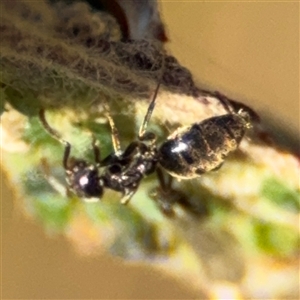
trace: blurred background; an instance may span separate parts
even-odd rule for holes
[[[237,100],[246,103],[279,127],[283,136],[293,141],[294,150],[299,144],[299,2],[237,2],[161,1],[159,4],[169,40],[167,47],[181,63],[191,70],[195,79],[201,86],[220,91]],[[141,263],[131,264],[112,257],[104,253],[92,259],[79,256],[64,237],[48,235],[38,224],[26,218],[17,206],[11,188],[3,171],[1,171],[2,235],[2,299],[25,299],[108,298],[114,299],[135,298],[175,298],[179,299],[200,297],[187,283],[170,277]]]
[[[260,113],[263,119],[267,119],[269,125],[276,124],[277,129],[287,138],[294,139],[293,148],[299,152],[299,12],[299,3],[293,2],[277,2],[267,1],[263,2],[251,1],[228,2],[172,1],[161,1],[162,17],[165,22],[170,40],[169,49],[180,62],[191,70],[195,77],[196,82],[207,87],[212,90],[218,90],[239,101],[246,103]],[[272,130],[272,134],[276,135],[276,130]]]

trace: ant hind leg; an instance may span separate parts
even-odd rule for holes
[[[161,169],[157,167],[157,173],[159,184],[159,185],[154,193],[152,193],[152,197],[155,201],[162,213],[169,217],[173,217],[175,214],[173,207],[173,206],[175,202],[176,204],[178,195],[176,191],[172,189],[172,184],[173,178],[169,174],[165,175],[169,178],[166,179]]]

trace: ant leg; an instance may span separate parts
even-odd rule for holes
[[[65,141],[64,140],[65,145],[65,149],[63,159],[63,166],[65,170],[69,170],[68,162],[70,155],[71,150],[71,146],[69,142]]]
[[[166,187],[166,191],[171,191],[172,189],[173,177],[169,174],[167,174],[168,181]]]
[[[135,188],[130,190],[126,190],[125,193],[125,194],[120,201],[122,203],[120,204],[127,205],[130,200],[136,192],[137,191],[137,187]]]
[[[162,170],[158,167],[156,170],[159,182],[161,188],[165,193],[167,190],[167,184],[166,184],[164,176]]]
[[[147,127],[151,117],[153,111],[155,107],[155,103],[160,85],[160,82],[159,82],[155,90],[153,98],[150,104],[149,104],[147,112],[145,116],[142,124],[140,128],[138,136],[139,140],[143,141],[144,140],[155,140],[155,136],[153,133],[149,132],[146,131]]]
[[[230,100],[224,95],[217,91],[216,90],[215,95],[222,104],[225,109],[230,114],[234,114],[236,113],[231,103],[230,104]]]
[[[174,192],[171,187],[173,178],[168,174],[167,173],[168,179],[167,183],[164,176],[164,175],[161,169],[157,167],[157,174],[160,186],[158,188],[155,196],[153,197],[162,213],[169,217],[173,217],[175,213],[173,207],[173,205],[176,201],[177,195],[172,192]]]
[[[100,165],[101,161],[101,154],[100,149],[96,143],[96,140],[94,135],[92,135],[92,144],[94,155],[94,159],[97,165]]]
[[[41,123],[46,131],[54,138],[60,142],[65,145],[65,149],[63,159],[63,168],[64,166],[65,170],[69,170],[68,163],[69,158],[71,150],[71,146],[70,143],[63,139],[61,137],[59,133],[49,125],[45,117],[45,111],[44,109],[40,109],[39,114],[39,118]]]
[[[118,131],[112,118],[109,114],[110,113],[106,113],[106,116],[109,122],[111,128],[112,136],[112,140],[114,151],[116,156],[120,156],[122,152],[121,149],[119,135]]]
[[[166,174],[167,178],[167,180],[166,180],[164,175],[161,169],[161,168],[158,167],[156,170],[160,185],[162,189],[165,193],[172,191],[172,188],[173,178],[170,174]]]
[[[237,110],[234,106],[234,101],[231,100],[219,92],[218,91],[214,93],[218,98],[221,103],[222,103],[223,107],[227,110],[229,114],[239,115],[244,120],[244,124],[245,128],[249,128],[248,129],[252,127],[251,120],[256,120],[256,122],[260,122],[259,116],[252,110],[243,104],[239,105],[241,107]]]

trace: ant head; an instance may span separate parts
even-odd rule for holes
[[[67,180],[69,189],[73,192],[79,197],[86,198],[92,198],[94,197],[101,198],[103,194],[103,181],[99,175],[98,171],[97,166],[89,164],[83,160],[73,159],[66,170]]]

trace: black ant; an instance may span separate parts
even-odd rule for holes
[[[220,168],[228,154],[236,150],[245,134],[246,129],[250,127],[249,114],[243,110],[234,113],[226,101],[222,100],[230,113],[212,117],[186,127],[181,127],[168,137],[161,146],[157,147],[155,133],[146,130],[155,106],[155,104],[160,84],[158,84],[153,97],[138,133],[137,140],[130,143],[124,151],[121,150],[118,132],[112,118],[107,114],[112,133],[113,153],[101,161],[100,150],[93,139],[92,145],[94,153],[95,163],[90,165],[84,160],[70,158],[71,145],[60,137],[56,131],[50,127],[45,118],[45,113],[42,109],[39,114],[41,122],[46,130],[54,137],[66,145],[63,160],[63,166],[66,172],[68,188],[78,196],[89,198],[94,197],[101,198],[105,187],[122,193],[121,204],[127,204],[137,190],[142,179],[149,174],[157,172],[161,190],[167,194],[171,189],[172,177],[183,179],[189,179],[197,177],[207,172]],[[161,210],[166,214],[173,214],[172,204],[163,200],[158,203]],[[165,182],[162,170],[166,171],[169,175],[169,181]]]

